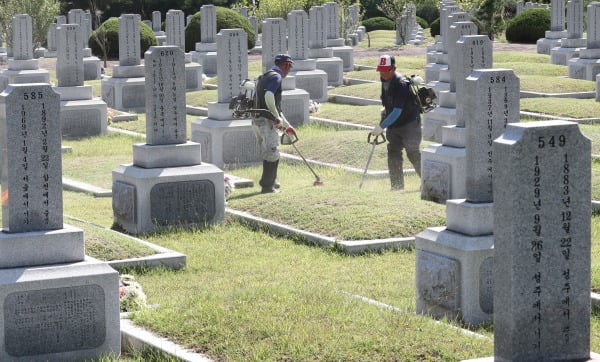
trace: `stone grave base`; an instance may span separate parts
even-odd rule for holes
[[[328,86],[338,86],[343,84],[343,59],[336,57],[331,57],[329,58],[316,58],[316,68],[323,71],[327,73],[328,77]]]
[[[107,104],[99,98],[94,99],[62,101],[60,103],[60,115],[62,136],[65,138],[72,138],[101,135],[107,133]]]
[[[343,62],[343,71],[345,72],[354,71],[354,57],[353,48],[349,46],[337,46],[332,48],[333,50],[333,56],[336,57],[341,58]]]
[[[220,222],[224,219],[224,172],[212,164],[204,163],[199,165],[180,167],[150,168],[143,168],[131,164],[118,166],[112,173],[113,185],[112,189],[114,222],[127,231],[134,234],[147,233],[160,228],[170,226],[184,226],[212,224]]]
[[[325,58],[329,58],[333,57],[333,49],[331,48],[320,48],[310,49],[309,47],[308,53],[308,57],[312,59]]]
[[[202,89],[202,68],[201,64],[195,62],[185,63],[186,83],[186,91],[193,91]]]
[[[217,75],[217,55],[216,51],[200,51],[196,50],[191,52],[192,61],[201,64],[203,73],[211,77]],[[196,49],[198,49],[198,42],[196,45]]]
[[[37,265],[76,262],[84,260],[84,237],[81,229],[65,224],[62,229],[46,231],[37,231],[17,233],[12,233],[0,232],[0,268],[10,268],[27,265]]]
[[[252,121],[249,119],[235,120],[221,120],[213,118],[209,108],[209,118],[202,118],[193,121],[191,126],[192,130],[192,141],[202,144],[202,158],[203,162],[210,162],[222,168],[226,165],[230,167],[247,165],[262,162],[258,145],[252,126]]]
[[[166,35],[156,35],[156,39],[157,39],[158,46],[162,46],[166,45],[167,40],[167,36]],[[164,32],[160,32],[162,33],[164,34]]]
[[[39,70],[39,59],[17,60],[16,60],[12,58],[9,59],[8,60],[8,69],[11,70],[17,71],[28,70]]]
[[[441,91],[437,94],[438,98],[437,100],[440,107],[455,108],[456,108],[456,92],[448,90],[445,90]]]
[[[44,69],[28,70],[13,70],[7,69],[0,72],[0,91],[4,90],[9,84],[39,83],[49,83],[49,75],[48,71]]]
[[[440,71],[448,69],[448,65],[434,62],[429,62],[431,63],[426,64],[425,71],[425,82],[428,83],[432,81],[438,81],[439,79]]]
[[[561,47],[556,47],[551,49],[551,63],[557,65],[568,65],[568,61],[573,58],[578,57],[580,48],[570,47],[564,47],[564,42]],[[585,43],[583,46],[585,47]],[[565,39],[564,38],[563,43]]]
[[[0,269],[0,308],[5,312],[0,314],[0,360],[8,362],[13,361],[79,361],[93,359],[110,354],[119,355],[121,344],[120,332],[119,291],[118,273],[107,264],[91,258],[76,263]],[[45,253],[50,248],[43,248]]]
[[[596,79],[596,75],[600,72],[600,59],[578,58],[573,58],[568,61],[568,75],[570,78],[588,80],[594,81]]]
[[[46,50],[44,53],[44,58],[55,58],[57,57],[57,53],[56,50]]]
[[[292,90],[283,90],[282,95],[281,106],[283,113],[290,124],[295,127],[310,122],[309,109],[309,104],[310,94],[303,89],[294,89]]]
[[[326,40],[326,46],[329,47],[333,48],[334,47],[343,47],[345,42],[343,38],[331,38]]]
[[[447,73],[448,73],[446,69],[441,69],[439,75],[439,79],[437,82],[435,81],[428,83],[428,86],[432,87],[434,90],[436,94],[439,98],[441,92],[448,91],[450,90],[450,84],[449,80],[450,79],[446,80],[441,79],[447,77]]]
[[[596,87],[594,88],[596,89],[595,98],[596,101],[600,102],[600,74],[598,74],[597,76],[596,74],[595,83]]]
[[[103,77],[101,83],[101,88],[102,100],[111,108],[123,111],[128,111],[145,112],[145,77],[127,78]]]
[[[537,53],[540,54],[545,54],[550,55],[551,53],[551,49],[556,47],[560,47],[561,45],[561,38],[556,39],[546,38],[541,38],[536,41],[537,48]]]
[[[469,236],[448,230],[444,227],[433,227],[425,230],[416,236],[415,240],[416,258],[416,313],[430,315],[436,318],[458,318],[468,325],[475,326],[493,319],[493,289],[492,284],[493,268],[493,248],[494,242],[493,235],[477,236]]]
[[[201,144],[189,141],[181,144],[150,145],[142,143],[133,145],[133,165],[147,169],[156,168],[179,167],[192,166],[201,164]]]
[[[442,143],[442,126],[453,125],[457,123],[456,112],[456,108],[442,107],[440,106],[424,114],[422,118],[422,136],[424,140]]]
[[[465,148],[450,147],[438,144],[433,144],[428,146],[421,151],[421,198],[425,200],[430,200],[439,203],[444,203],[450,199],[464,198],[466,195],[466,153]]]
[[[98,57],[92,56],[84,57],[83,61],[84,65],[84,80],[97,80],[101,78],[102,61]]]
[[[328,96],[327,88],[328,82],[328,77],[327,73],[321,70],[315,70],[301,71],[297,71],[289,74],[296,78],[296,87],[308,91],[310,99],[320,102],[328,102]]]
[[[442,144],[446,146],[457,148],[462,148],[466,147],[466,136],[467,138],[466,128],[463,126],[452,125],[442,126]]]

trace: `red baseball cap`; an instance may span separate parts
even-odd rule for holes
[[[379,58],[379,62],[376,71],[379,72],[387,72],[391,70],[395,67],[395,59],[393,56],[387,55],[381,55]]]

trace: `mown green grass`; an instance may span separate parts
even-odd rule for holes
[[[370,126],[376,125],[380,120],[380,111],[382,107],[377,105],[365,106],[356,106],[331,103],[323,103],[317,112],[311,114],[311,116],[325,118]]]
[[[64,144],[72,146],[72,152],[63,154],[63,176],[69,178],[85,182],[90,184],[109,189],[112,187],[112,170],[121,164],[125,164],[132,163],[132,145],[136,143],[146,143],[143,138],[124,135],[117,133],[109,133],[108,135],[74,140],[65,141]]]
[[[596,118],[600,113],[600,103],[592,99],[557,98],[548,97],[546,98],[524,98],[520,100],[520,107],[521,111],[527,111],[571,118]]]
[[[146,113],[137,113],[138,117],[137,120],[125,121],[113,122],[111,125],[112,127],[126,130],[144,134],[146,133]],[[200,117],[186,114],[186,126],[187,138],[191,140],[191,123]]]
[[[405,177],[405,190],[391,193],[389,179],[366,179],[361,190],[359,190],[360,174],[350,174],[339,169],[313,167],[324,183],[324,186],[312,186],[315,178],[303,164],[290,165],[286,162],[279,167],[278,179],[284,192],[278,195],[260,194],[259,187],[237,190],[229,199],[228,206],[233,209],[245,211],[255,215],[316,233],[347,240],[355,240],[413,236],[429,226],[443,225],[445,221],[445,206],[420,200],[420,179],[415,175]],[[261,167],[257,166],[236,170],[235,175],[245,176],[256,180],[260,177]],[[373,221],[385,217],[385,223]]]
[[[189,92],[186,95],[186,104],[188,105],[200,107],[207,107],[209,102],[216,102],[218,99],[217,90],[212,90],[205,89],[197,91]]]
[[[135,277],[144,287],[150,303],[161,305],[156,309],[133,316],[136,322],[194,350],[203,352],[218,360],[246,361],[251,360],[429,360],[450,361],[492,354],[492,341],[488,338],[477,338],[460,333],[447,324],[436,324],[427,317],[414,316],[414,252],[403,251],[351,257],[306,246],[258,232],[250,232],[234,222],[201,231],[178,231],[151,236],[150,240],[185,253],[188,257],[188,267],[180,272],[154,271]],[[386,310],[346,296],[342,291],[371,298],[405,309],[406,313]]]
[[[126,236],[113,231],[107,230],[101,227],[82,222],[66,216],[65,223],[78,227],[84,231],[86,255],[105,261],[117,260],[142,257],[157,254],[154,250],[144,245],[137,242]]]
[[[370,99],[379,99],[381,94],[381,83],[365,83],[363,84],[359,84],[348,86],[340,86],[328,92],[329,95],[342,95],[358,97]]]

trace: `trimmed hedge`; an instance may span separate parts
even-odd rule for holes
[[[362,25],[365,26],[367,32],[378,30],[395,30],[395,23],[391,20],[385,17],[374,17],[362,21]]]
[[[119,58],[119,42],[118,38],[119,26],[119,18],[113,17],[106,20],[100,27],[93,31],[88,41],[88,45],[92,50],[93,54],[99,57],[103,57],[103,53],[100,46],[96,41],[96,37],[99,32],[105,31],[106,37],[108,44],[108,58]],[[151,28],[142,22],[140,22],[140,32],[141,56],[143,57],[144,53],[149,47],[158,45],[156,37]]]
[[[550,28],[551,16],[550,11],[546,9],[535,8],[533,9],[528,9],[519,14],[508,23],[506,30],[506,38],[508,42],[525,43],[536,43],[537,39],[545,37],[545,31]]]
[[[419,25],[424,29],[428,28],[429,26],[428,22],[424,19],[418,16],[416,16],[416,20]]]
[[[248,49],[254,48],[256,36],[252,26],[248,19],[247,19],[237,12],[227,8],[216,6],[217,28],[217,33],[222,29],[232,29],[239,28],[245,30],[248,36],[247,39]],[[200,42],[201,22],[200,12],[199,11],[193,15],[193,16],[188,24],[185,28],[185,35],[186,51],[191,51],[195,50],[195,44]]]
[[[438,18],[429,24],[431,36],[435,38],[436,35],[440,35],[440,19]]]

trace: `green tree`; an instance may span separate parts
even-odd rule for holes
[[[493,0],[482,0],[475,14],[475,18],[480,22],[482,33],[487,34],[490,39],[492,40],[505,29],[504,13],[505,1]]]
[[[48,29],[54,21],[60,10],[60,5],[58,0],[4,0],[0,2],[0,31],[4,34],[8,45],[12,45],[12,17],[17,14],[27,14],[31,16],[32,20],[32,29],[33,49],[41,46],[45,42]]]

